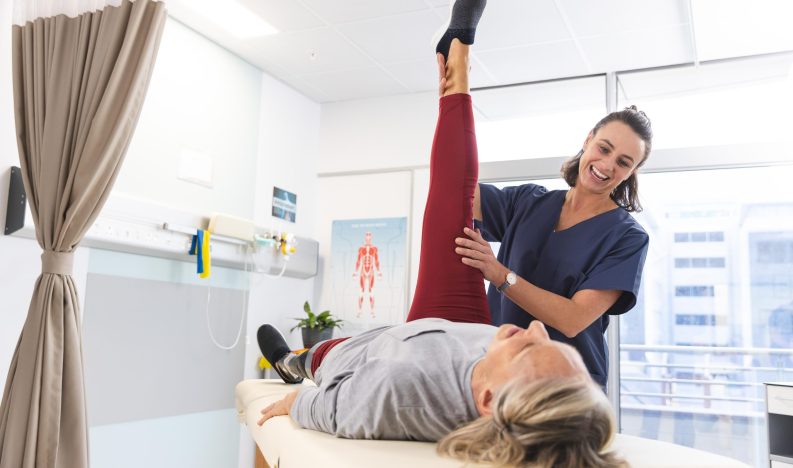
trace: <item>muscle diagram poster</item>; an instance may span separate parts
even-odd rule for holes
[[[407,297],[407,217],[395,218],[341,220],[333,221],[331,241],[331,311],[345,321],[347,331],[369,328],[373,326],[400,323],[404,321],[407,311],[406,301]]]

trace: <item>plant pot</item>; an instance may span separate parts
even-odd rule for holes
[[[331,339],[333,336],[333,328],[326,328],[322,329],[318,328],[301,328],[303,344],[305,348],[311,348],[316,344],[322,341]]]

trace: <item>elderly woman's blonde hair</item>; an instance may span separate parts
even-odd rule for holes
[[[475,421],[454,431],[440,441],[438,448],[439,454],[474,463],[486,463],[498,466],[550,468],[620,468],[629,466],[626,462],[607,449],[615,433],[615,421],[610,404],[600,388],[589,381],[578,378],[544,379],[532,382],[521,379],[513,379],[498,392],[492,408],[492,415],[481,417]]]

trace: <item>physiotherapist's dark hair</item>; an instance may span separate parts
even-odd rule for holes
[[[642,159],[638,164],[631,176],[616,187],[610,196],[613,201],[629,212],[639,212],[643,210],[639,201],[638,188],[638,177],[636,172],[646,161],[651,151],[653,134],[650,120],[643,111],[638,110],[634,104],[620,111],[616,111],[607,115],[596,124],[592,130],[593,137],[605,125],[615,121],[619,121],[629,126],[645,143],[645,151]],[[564,179],[570,187],[575,187],[579,173],[579,163],[584,150],[581,150],[576,156],[565,162],[561,169]]]

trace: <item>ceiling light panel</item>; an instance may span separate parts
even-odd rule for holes
[[[338,26],[338,31],[354,42],[371,57],[379,63],[388,63],[412,60],[419,60],[425,57],[435,58],[435,49],[431,42],[432,37],[442,23],[432,10],[431,9],[342,25]]]
[[[793,3],[789,0],[692,0],[692,6],[698,55],[700,60],[708,60],[775,52],[793,49],[793,29],[790,24],[793,19]]]
[[[311,73],[329,72],[371,66],[371,61],[347,40],[331,28],[325,28],[289,33],[284,33],[249,42],[257,49],[259,60],[266,63],[277,63],[288,73],[292,75]]]
[[[643,30],[673,25],[688,24],[690,20],[687,0],[620,0],[598,1],[566,0],[556,0],[561,12],[569,21],[573,34],[579,37],[606,34],[613,34],[617,32]]]
[[[477,29],[475,50],[485,50],[571,39],[571,36],[553,0],[532,1],[520,0],[502,0],[489,2]],[[442,15],[448,15],[448,9],[438,9],[437,12]]]
[[[280,31],[294,31],[321,27],[327,25],[324,21],[315,15],[311,10],[307,8],[299,1],[267,0],[237,0],[243,5],[266,20]]]
[[[618,32],[613,34],[593,36],[579,39],[579,44],[594,72],[607,72],[694,62],[694,54],[689,25],[674,25],[666,27],[644,30]]]
[[[197,13],[239,39],[247,39],[275,34],[279,31],[256,13],[235,0],[191,0],[187,5]]]
[[[573,41],[561,41],[561,42],[477,52],[477,57],[490,73],[497,79],[500,84],[510,84],[573,76],[586,75],[591,73],[588,66],[582,59]]]
[[[326,21],[334,24],[338,24],[398,14],[427,9],[427,4],[422,0],[332,0],[301,0],[305,5]],[[411,34],[408,29],[404,34]]]

